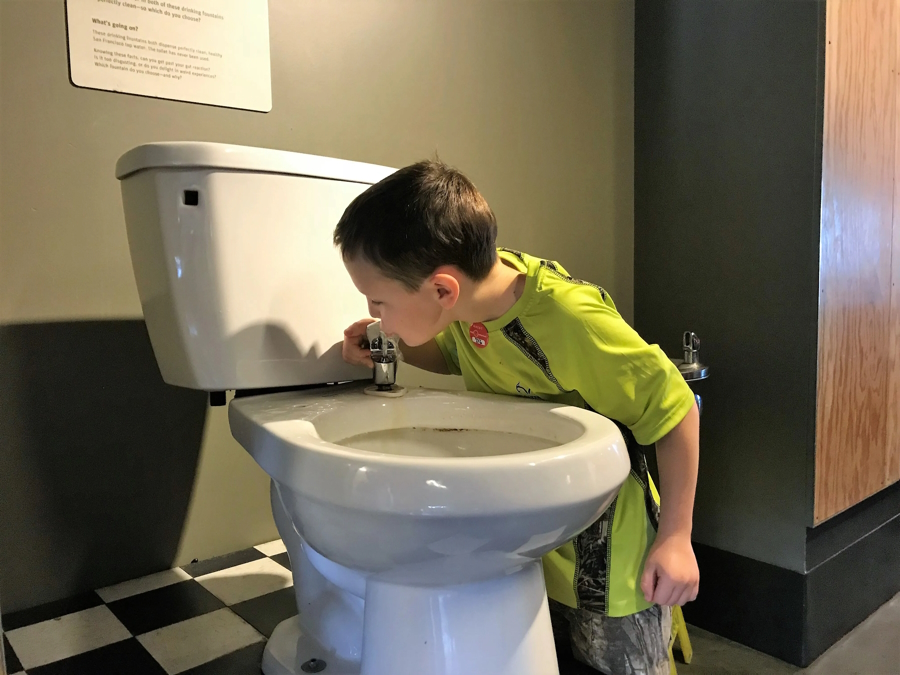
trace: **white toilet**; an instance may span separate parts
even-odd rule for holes
[[[613,422],[585,410],[512,397],[415,389],[396,399],[364,395],[371,373],[345,364],[340,355],[341,330],[366,314],[366,302],[353,287],[331,242],[332,230],[349,201],[393,170],[384,167],[278,151],[205,143],[161,143],[141,146],[123,155],[117,163],[134,270],[150,336],[163,378],[171,384],[214,392],[239,390],[228,411],[233,435],[271,477],[273,514],[290,556],[300,614],[277,627],[265,650],[262,667],[265,675],[558,675],[540,557],[579,534],[609,505],[631,469],[624,441]]]

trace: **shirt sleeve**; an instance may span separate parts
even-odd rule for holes
[[[694,405],[694,395],[677,368],[658,346],[648,344],[625,322],[614,308],[606,304],[594,293],[586,289],[574,295],[565,308],[566,346],[551,366],[562,387],[578,391],[582,397],[596,412],[625,424],[633,433],[639,444],[650,445],[658,441],[678,425]]]
[[[436,342],[441,351],[445,361],[451,374],[456,375],[462,375],[458,355],[455,339],[452,333],[451,328],[447,328],[435,337]]]

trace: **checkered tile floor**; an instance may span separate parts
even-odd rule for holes
[[[265,642],[279,623],[297,613],[288,556],[280,540],[246,550],[126,582],[73,598],[2,616],[8,675],[258,675]],[[574,661],[566,648],[559,653],[560,675],[597,675],[596,671]]]
[[[288,558],[282,542],[276,541],[239,552],[133,580],[70,599],[2,616],[8,674],[36,675],[257,675],[265,642],[279,622],[297,613]]]

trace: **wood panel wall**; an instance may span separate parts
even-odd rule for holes
[[[900,404],[900,242],[900,224],[894,224],[894,185],[899,155],[896,117],[900,111],[897,70],[900,0],[829,0],[826,7],[826,44],[819,317],[819,352],[815,484],[815,520],[817,524],[853,505],[900,478],[900,416],[896,407]]]
[[[895,126],[893,229],[892,260],[892,286],[890,330],[891,334],[888,417],[887,476],[889,484],[900,481],[900,118],[900,60],[900,28],[896,28],[893,38],[895,53],[893,73],[895,85]],[[895,0],[894,23],[900,22],[900,0]]]

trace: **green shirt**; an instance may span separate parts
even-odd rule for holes
[[[581,607],[615,616],[626,616],[649,608],[639,587],[640,574],[658,522],[658,496],[647,471],[645,459],[639,445],[651,445],[671,431],[694,406],[694,396],[675,366],[656,345],[649,345],[621,318],[608,294],[600,287],[572,278],[559,264],[501,248],[498,254],[505,263],[527,275],[523,293],[511,309],[496,320],[483,323],[488,338],[483,340],[476,325],[474,337],[487,343],[479,347],[470,335],[470,325],[457,321],[435,338],[451,371],[463,377],[468,390],[537,398],[592,409],[618,423],[627,441],[633,471],[608,511],[581,536],[544,557],[544,573],[550,597],[571,607]]]

